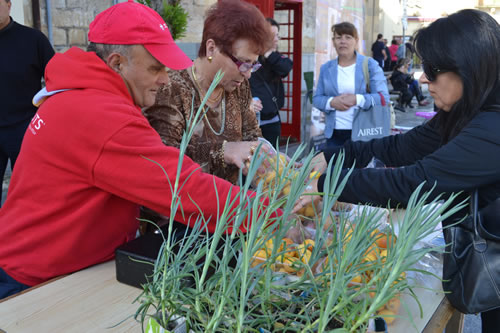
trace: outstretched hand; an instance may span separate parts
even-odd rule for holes
[[[296,213],[302,208],[315,203],[321,199],[321,198],[318,194],[317,196],[318,190],[318,179],[314,178],[307,186],[305,190],[299,198],[295,204],[294,208],[292,209],[292,213]]]
[[[328,164],[325,157],[323,152],[314,157],[311,162],[312,170],[313,171],[320,172],[318,173],[322,174],[326,171]]]
[[[243,174],[247,175],[248,169],[246,163],[252,159],[255,152],[257,148],[261,142],[257,141],[239,141],[237,142],[226,142],[224,150],[224,160],[226,164],[231,164],[236,166],[242,170]],[[270,146],[262,144],[259,152],[262,154],[269,154]],[[260,170],[263,166],[258,169]]]

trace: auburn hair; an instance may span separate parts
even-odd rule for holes
[[[235,41],[239,39],[243,39],[249,41],[251,47],[256,54],[262,55],[272,47],[273,41],[273,36],[268,23],[262,13],[252,4],[239,0],[221,0],[214,4],[207,10],[205,19],[201,44],[198,55],[201,58],[206,56],[206,44],[207,40],[212,39],[220,50],[226,54],[232,54],[232,48]]]

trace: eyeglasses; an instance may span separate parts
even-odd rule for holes
[[[232,55],[231,54],[227,54],[230,59],[237,65],[239,71],[243,73],[249,71],[250,69],[252,73],[257,71],[262,65],[257,61],[255,63],[243,62],[239,60]]]
[[[424,62],[422,62],[423,68],[423,70],[428,80],[428,81],[432,82],[436,80],[438,74],[445,73],[443,72],[448,72],[449,70],[440,69],[428,63]]]

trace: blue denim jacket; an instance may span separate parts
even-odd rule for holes
[[[326,120],[324,135],[328,138],[332,137],[335,126],[335,110],[326,110],[326,103],[330,97],[334,97],[339,95],[337,82],[338,68],[338,58],[329,61],[321,66],[319,78],[313,98],[313,105],[318,109],[326,114]],[[371,94],[367,94],[366,89],[366,83],[363,74],[363,62],[366,57],[356,52],[355,88],[355,93],[364,95],[365,99],[365,103],[361,108],[362,112],[369,110],[373,103],[377,105],[382,105],[379,92],[384,96],[386,103],[390,103],[387,85],[387,81],[382,70],[374,59],[369,58],[368,64],[370,79]]]

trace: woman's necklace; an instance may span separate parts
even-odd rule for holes
[[[209,127],[212,132],[217,136],[219,136],[224,132],[225,124],[226,105],[225,102],[225,92],[223,88],[222,90],[222,97],[221,108],[222,114],[221,127],[219,132],[215,131],[210,123],[206,114],[205,107],[202,108],[203,113]],[[194,81],[194,82],[198,89],[200,93],[200,103],[203,99],[203,98],[201,94],[202,90],[197,80],[194,69],[194,66],[192,66],[192,74]],[[219,99],[220,93],[218,97],[217,95],[217,100]]]

